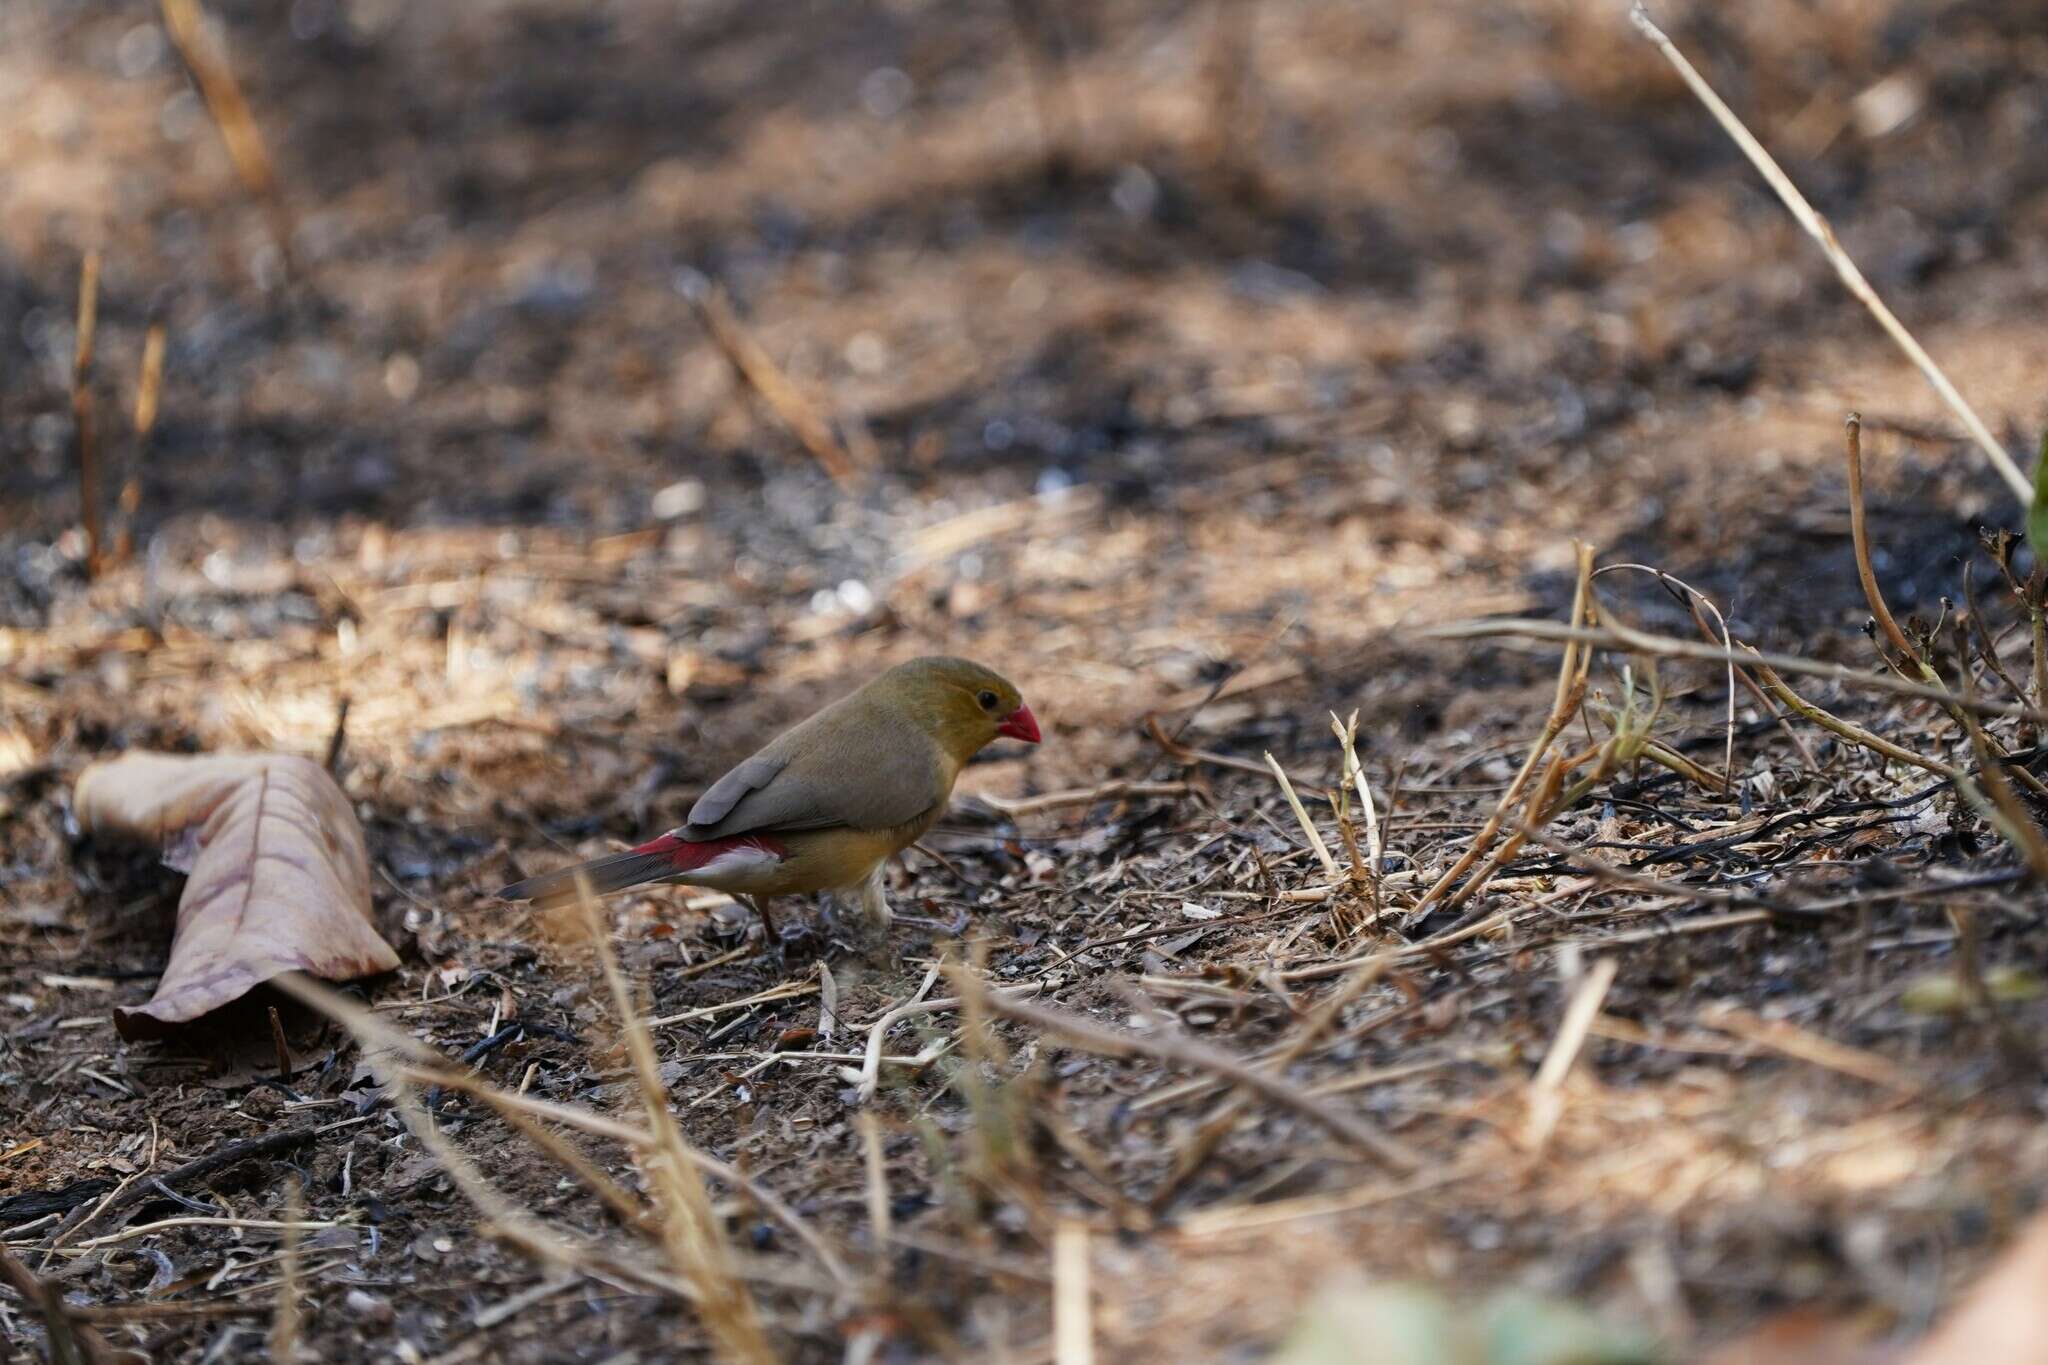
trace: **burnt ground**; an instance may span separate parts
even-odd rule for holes
[[[1972,963],[2028,998],[2047,939],[2033,890],[1942,891],[2016,861],[1944,784],[1803,727],[1813,767],[1743,693],[1728,795],[1632,765],[1607,775],[1466,907],[1363,926],[1356,892],[1288,898],[1327,881],[1260,760],[1269,750],[1313,790],[1340,782],[1328,713],[1360,711],[1360,754],[1388,819],[1385,897],[1398,909],[1466,849],[1543,723],[1557,647],[1424,638],[1435,623],[1568,610],[1575,540],[1690,581],[1755,645],[1874,668],[1848,532],[1840,421],[1867,413],[1873,558],[1895,610],[1935,617],[1970,572],[1996,627],[2011,622],[1976,534],[2019,513],[1944,412],[1653,52],[1614,15],[1570,3],[945,5],[558,3],[213,5],[283,186],[292,273],[146,4],[14,0],[0,18],[0,696],[0,1199],[10,1247],[80,1305],[126,1306],[107,1336],[169,1362],[257,1352],[280,1290],[279,1233],[254,1226],[143,1226],[194,1211],[155,1196],[59,1234],[67,1209],[254,1135],[321,1129],[176,1192],[244,1225],[303,1208],[299,1344],[312,1359],[698,1359],[697,1321],[663,1297],[549,1274],[493,1236],[375,1092],[346,1034],[300,1019],[288,1083],[229,1034],[124,1044],[109,1007],[145,999],[162,967],[179,884],[149,853],[79,840],[68,793],[84,764],[122,749],[326,751],[346,699],[342,778],[370,837],[378,910],[405,966],[361,990],[383,1015],[452,1057],[513,1018],[547,1026],[478,1062],[501,1085],[630,1117],[634,1104],[586,960],[536,915],[489,899],[509,879],[667,827],[725,764],[838,690],[915,653],[968,653],[1016,678],[1047,725],[1045,745],[974,765],[948,822],[895,873],[897,961],[870,963],[824,927],[777,958],[718,897],[663,890],[608,905],[618,953],[661,1017],[790,989],[790,995],[656,1030],[683,1136],[782,1197],[854,1270],[836,1290],[779,1222],[713,1184],[779,1351],[792,1359],[1049,1359],[1053,1227],[1089,1227],[1099,1349],[1136,1361],[1257,1357],[1334,1271],[1563,1294],[1653,1331],[1683,1359],[1801,1304],[1912,1336],[1986,1263],[2043,1195],[2038,1000],[1946,1013],[1915,1004]],[[2048,282],[2048,22],[2022,3],[1757,4],[1666,10],[1671,32],[1782,158],[1897,310],[2016,450],[2040,428]],[[1389,966],[1285,1074],[1427,1156],[1428,1179],[1400,1178],[1287,1108],[1254,1102],[1184,1179],[1172,1174],[1218,1102],[1189,1067],[1095,1059],[1016,1023],[858,1094],[816,1030],[821,962],[854,1026],[907,998],[944,955],[1071,1011],[1258,1056],[1296,1036],[1344,963],[1372,950]],[[736,378],[685,297],[702,276],[722,282],[764,349],[877,455],[855,487],[836,485]],[[104,257],[94,375],[104,499],[133,556],[86,580],[68,396],[81,254]],[[450,1099],[444,1127],[525,1208],[606,1245],[627,1234],[478,1103]],[[1530,1132],[1531,1080],[1590,961],[1618,967],[1547,1141]],[[1964,737],[1937,708],[1815,680],[1806,694],[1909,747],[1968,762]],[[1664,664],[1661,739],[1718,765],[1725,678],[1711,666]],[[169,337],[160,419],[144,450],[126,420],[148,323]],[[1637,623],[1691,632],[1660,591],[1622,575],[1601,594]],[[878,1118],[895,1238],[877,1239],[857,1114]],[[892,1057],[959,1037],[944,1013],[890,1034]],[[1590,712],[1620,703],[1625,655],[1602,655]],[[1124,778],[1178,788],[1030,804]],[[40,1342],[33,1318],[0,1297],[8,1340]],[[593,1142],[605,1169],[638,1185],[626,1152]],[[1587,859],[1672,881],[1620,886]]]

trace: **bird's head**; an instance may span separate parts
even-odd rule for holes
[[[1041,737],[1036,719],[1013,684],[984,666],[956,657],[935,656],[915,659],[888,671],[869,685],[885,699],[903,708],[961,762],[1000,736],[1037,744]]]

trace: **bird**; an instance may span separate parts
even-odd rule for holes
[[[1038,720],[1015,686],[990,668],[963,658],[928,655],[897,665],[778,736],[715,781],[695,802],[684,824],[631,849],[523,880],[497,892],[499,899],[552,906],[649,883],[678,883],[724,891],[750,903],[769,934],[780,937],[767,908],[771,898],[804,893],[856,891],[868,935],[884,935],[892,919],[882,882],[883,864],[929,830],[944,810],[960,771],[979,750],[1004,736],[1034,745],[1042,741]]]

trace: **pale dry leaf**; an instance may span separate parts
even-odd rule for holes
[[[2011,1247],[2007,1249],[1962,1301],[1908,1357],[1905,1365],[2041,1365],[2048,1362],[2048,1297],[2042,1290],[2048,1283],[2048,1214],[2037,1214]]]
[[[151,1001],[137,1009],[116,1009],[116,1025],[125,1038],[156,1036],[229,1003],[282,973],[300,971],[336,982],[394,970],[399,959],[373,926],[367,854],[361,829],[345,796],[320,766],[304,758],[266,754],[189,757],[134,752],[90,767],[78,779],[74,802],[81,827],[94,832],[129,834],[159,842],[174,866],[189,872],[166,970]]]

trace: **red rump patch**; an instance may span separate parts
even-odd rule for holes
[[[779,858],[786,856],[786,849],[773,839],[759,834],[700,841],[687,840],[671,832],[635,848],[632,853],[662,857],[676,872],[688,872],[704,867],[726,853],[743,850],[757,851]]]

